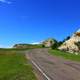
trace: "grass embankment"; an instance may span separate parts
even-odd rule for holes
[[[67,59],[75,61],[80,61],[80,54],[78,55],[73,54],[66,52],[65,52],[58,50],[49,50],[49,53],[53,55],[61,57]]]
[[[25,58],[24,54],[19,53],[15,50],[10,50],[6,49],[8,50],[4,49],[0,49],[0,80],[36,80],[36,78],[34,74],[31,66],[28,62],[29,61]]]

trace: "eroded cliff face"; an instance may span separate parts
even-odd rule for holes
[[[54,39],[50,38],[46,40],[41,43],[46,47],[52,47],[50,46],[54,45],[54,43],[58,42]]]
[[[66,51],[72,53],[79,54],[80,52],[80,29],[72,35],[70,39],[64,42],[58,49]]]

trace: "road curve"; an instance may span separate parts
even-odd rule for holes
[[[38,70],[40,71],[43,76],[44,77],[46,77],[42,79],[45,80],[80,80],[80,62],[77,62],[66,60],[63,59],[55,56],[53,56],[48,53],[48,49],[34,49],[30,51],[28,51],[27,50],[26,55],[32,63],[37,69]],[[41,78],[40,80],[42,80]]]

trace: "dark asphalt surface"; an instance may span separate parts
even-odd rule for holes
[[[50,79],[51,80],[80,80],[80,62],[71,61],[62,59],[62,58],[50,55],[48,52],[48,49],[34,49],[30,51],[27,51],[26,53],[27,58],[28,57],[30,61],[34,61],[39,67]],[[46,80],[44,77],[43,80]],[[40,80],[42,80],[41,78]]]

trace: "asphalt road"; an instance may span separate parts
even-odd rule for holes
[[[41,78],[39,76],[39,80],[80,80],[80,62],[76,62],[62,59],[62,58],[50,55],[48,52],[48,49],[33,49],[35,50],[27,51],[26,54],[28,58],[32,63],[34,67],[38,70],[39,70]]]

